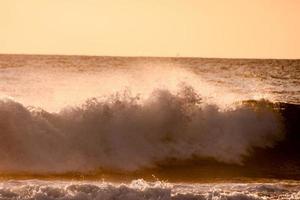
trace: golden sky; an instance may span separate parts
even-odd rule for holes
[[[300,58],[300,0],[0,0],[0,53],[50,54],[103,55],[138,56],[169,56],[220,57],[277,58]]]

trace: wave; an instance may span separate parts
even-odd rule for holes
[[[167,90],[157,90],[147,99],[140,103],[138,96],[131,96],[129,92],[119,93],[105,100],[90,99],[80,106],[68,107],[57,113],[51,113],[44,110],[25,106],[12,100],[0,100],[0,171],[8,172],[61,173],[71,171],[85,172],[100,169],[106,169],[120,171],[136,171],[148,168],[155,168],[157,164],[166,160],[185,160],[203,158],[211,158],[219,162],[242,165],[245,159],[250,156],[255,148],[269,149],[284,138],[282,118],[276,109],[276,105],[265,100],[240,102],[230,109],[220,109],[217,105],[204,103],[199,95],[190,87],[185,87],[175,95]]]
[[[63,200],[80,199],[95,199],[108,200],[115,199],[130,200],[135,199],[144,200],[153,199],[170,200],[213,199],[220,200],[224,199],[239,200],[243,199],[248,200],[277,199],[300,199],[299,183],[282,183],[280,182],[276,184],[270,183],[252,183],[248,184],[230,183],[222,184],[218,183],[210,184],[172,184],[158,181],[154,182],[147,182],[141,179],[125,184],[114,184],[107,182],[83,182],[45,181],[28,180],[26,181],[14,181],[2,182],[0,188],[0,196],[4,199],[39,199],[52,200],[59,199]]]

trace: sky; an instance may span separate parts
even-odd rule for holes
[[[49,54],[82,55],[135,56],[168,56],[246,58],[300,58],[300,0],[109,0],[0,0],[0,53],[25,54]]]

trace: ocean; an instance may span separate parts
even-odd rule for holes
[[[0,199],[149,199],[153,200],[178,199],[300,199],[300,60],[244,59],[192,58],[64,56],[21,55],[0,55]]]

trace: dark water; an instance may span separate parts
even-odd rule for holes
[[[0,169],[5,180],[1,184],[1,197],[11,199],[28,199],[32,198],[49,199],[233,199],[299,199],[299,184],[296,180],[300,179],[300,60],[247,60],[180,58],[135,58],[105,57],[0,55]],[[83,176],[88,179],[99,180],[85,182],[26,180],[28,181],[6,181],[12,178],[46,178],[50,176],[57,179]],[[108,181],[100,182],[101,178],[108,178],[121,181],[143,178],[148,181],[138,180],[123,185],[113,184]],[[194,184],[153,182],[152,174],[161,180],[172,182],[192,182]],[[207,180],[209,184],[199,183]],[[215,180],[223,180],[223,184]]]

